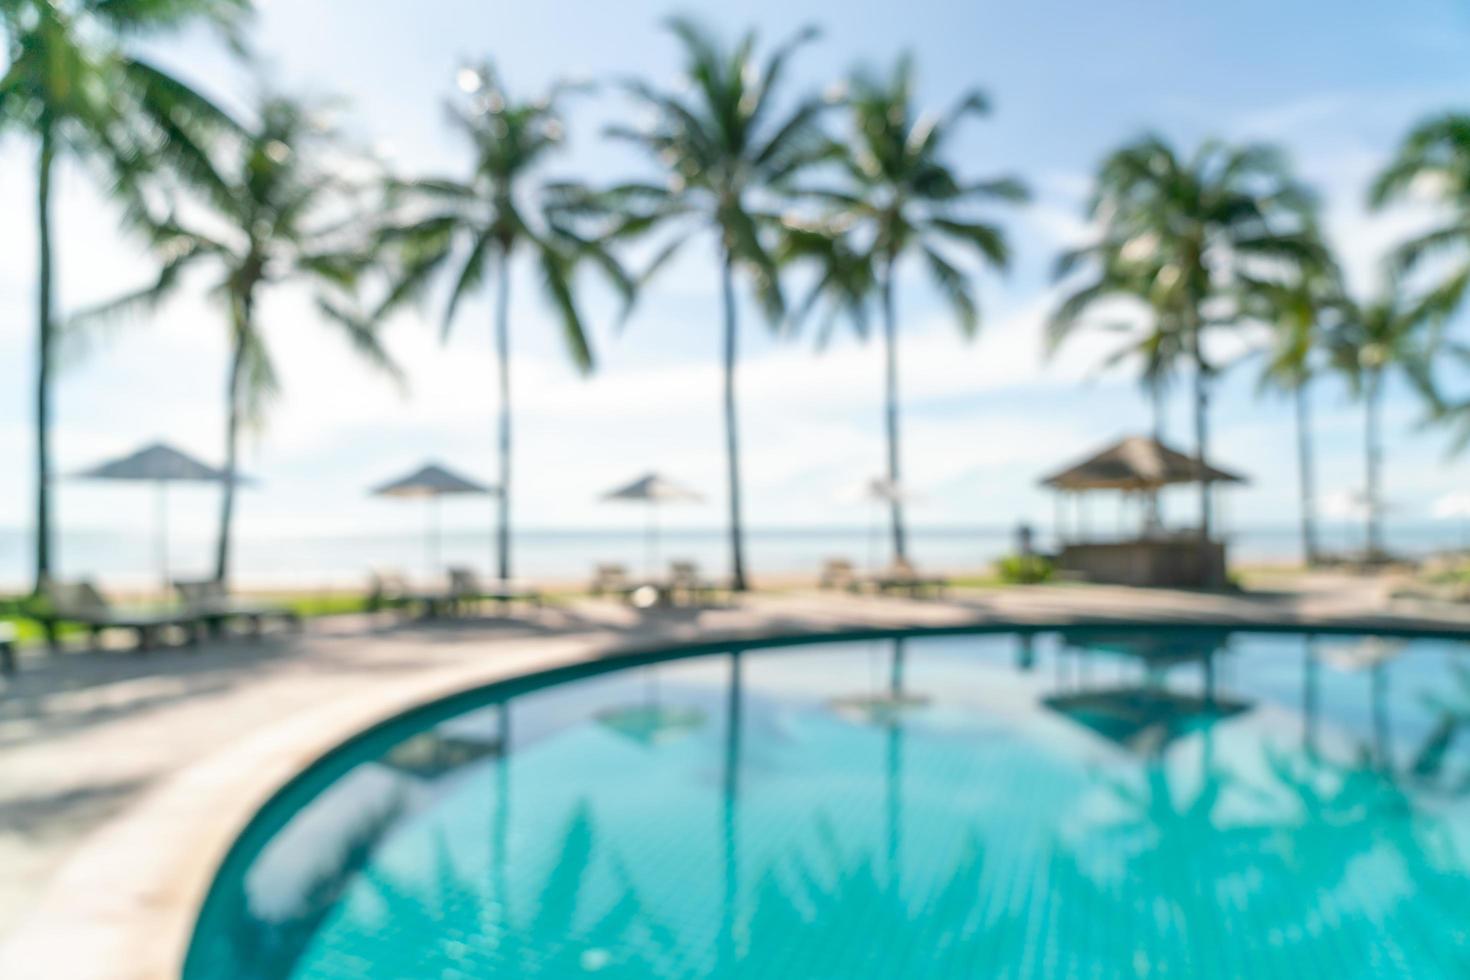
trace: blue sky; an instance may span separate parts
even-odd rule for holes
[[[657,3],[265,0],[255,37],[273,85],[350,99],[342,122],[405,169],[456,171],[465,160],[440,110],[462,61],[493,58],[514,90],[532,95],[560,75],[602,78],[633,72],[670,84],[678,73],[677,49],[658,22],[672,10],[691,10],[731,33],[754,25],[769,42],[809,22],[825,32],[796,62],[792,88],[825,86],[859,60],[887,64],[904,48],[918,56],[922,102],[940,109],[973,85],[988,91],[996,111],[952,144],[956,163],[978,175],[1015,171],[1032,183],[1036,202],[1005,217],[1017,255],[1010,275],[980,280],[986,326],[975,344],[962,343],[920,276],[905,276],[901,297],[907,469],[924,500],[916,522],[1005,524],[1052,514],[1035,479],[1107,439],[1148,427],[1146,404],[1127,375],[1093,377],[1094,344],[1043,364],[1038,328],[1053,299],[1047,273],[1056,252],[1087,233],[1079,209],[1093,167],[1112,146],[1150,127],[1186,144],[1208,135],[1281,141],[1326,198],[1328,225],[1360,289],[1371,286],[1378,257],[1424,217],[1409,211],[1370,216],[1360,207],[1364,184],[1415,119],[1466,102],[1470,87],[1470,12],[1455,2],[1088,3],[770,2],[672,7]],[[588,290],[601,369],[589,380],[571,372],[529,275],[517,275],[513,304],[517,405],[518,519],[528,526],[624,526],[628,515],[597,505],[597,492],[653,467],[707,490],[712,502],[671,519],[712,526],[723,516],[717,374],[718,298],[709,256],[695,249],[665,275],[622,334],[613,332],[608,296]],[[242,504],[242,533],[335,533],[363,526],[416,528],[418,517],[364,497],[363,488],[432,456],[493,479],[489,302],[464,306],[449,344],[439,344],[437,309],[391,323],[387,341],[411,374],[407,398],[359,363],[298,295],[283,293],[264,303],[265,328],[284,370],[285,393],[247,449],[247,467],[262,480]],[[762,525],[861,523],[841,492],[880,468],[880,351],[841,338],[819,355],[808,340],[773,340],[753,313],[747,314],[741,396],[749,520]],[[57,389],[59,467],[65,472],[160,436],[213,460],[220,457],[224,332],[214,309],[186,297],[156,318],[72,358]],[[24,527],[29,515],[29,401],[34,255],[31,149],[11,136],[0,142],[0,459],[0,527]],[[1295,519],[1293,453],[1286,405],[1257,399],[1249,364],[1227,378],[1216,399],[1217,458],[1255,478],[1227,507],[1233,521],[1285,523]],[[143,281],[149,267],[77,170],[63,172],[59,214],[61,306],[72,310]],[[1465,462],[1443,460],[1444,437],[1416,429],[1416,405],[1396,390],[1388,407],[1389,497],[1407,519],[1464,480]],[[613,91],[584,98],[573,113],[570,150],[555,170],[599,183],[635,173],[640,162],[598,138],[600,122],[628,111]],[[1359,487],[1359,415],[1334,383],[1317,391],[1323,491]],[[148,498],[122,488],[61,484],[61,527],[103,527],[148,520]],[[223,99],[245,105],[253,84],[205,37],[188,37],[161,47],[160,55]],[[215,502],[203,492],[178,494],[179,523],[203,534],[212,524]],[[1170,406],[1173,439],[1187,446],[1188,410],[1181,391]],[[481,509],[453,509],[449,522],[473,523]]]

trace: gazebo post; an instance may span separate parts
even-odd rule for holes
[[[1131,585],[1161,580],[1160,584],[1215,584],[1222,574],[1220,567],[1224,557],[1224,541],[1205,542],[1209,546],[1189,545],[1198,549],[1199,559],[1183,555],[1184,542],[1163,535],[1162,488],[1178,484],[1202,484],[1203,507],[1214,515],[1223,511],[1221,484],[1244,482],[1240,476],[1190,458],[1154,439],[1128,436],[1067,468],[1042,479],[1042,484],[1058,492],[1056,515],[1059,541],[1067,555],[1059,555],[1059,568],[1103,580],[1117,579]],[[1093,540],[1086,494],[1099,489],[1114,492],[1116,536],[1110,536],[1100,525],[1101,536]],[[1075,503],[1069,504],[1065,495],[1075,495]],[[1223,528],[1223,522],[1217,518],[1212,524]],[[1066,512],[1070,505],[1074,512],[1069,520]],[[1197,563],[1198,573],[1189,569]]]

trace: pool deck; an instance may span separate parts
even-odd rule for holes
[[[193,651],[77,653],[51,657],[28,651],[15,678],[0,682],[0,913],[0,975],[9,980],[36,977],[164,978],[177,975],[194,917],[220,859],[243,825],[277,788],[334,745],[372,723],[448,694],[524,674],[693,641],[732,641],[882,629],[1015,623],[1045,626],[1100,622],[1137,622],[1470,632],[1470,608],[1390,600],[1383,581],[1335,574],[1292,578],[1276,590],[1234,595],[1070,586],[975,590],[939,600],[858,597],[817,591],[753,595],[727,607],[642,613],[611,602],[584,601],[505,618],[411,622],[347,616],[311,623],[303,633],[211,642]]]

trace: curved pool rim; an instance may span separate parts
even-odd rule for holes
[[[571,661],[469,685],[419,703],[367,725],[330,745],[269,791],[213,866],[202,901],[191,911],[186,939],[175,966],[187,977],[196,955],[198,933],[219,901],[220,886],[229,873],[250,862],[285,822],[332,781],[371,754],[375,747],[389,747],[406,734],[455,715],[471,707],[599,675],[652,664],[756,650],[797,649],[812,645],[924,637],[1006,634],[1073,633],[1097,630],[1167,629],[1173,632],[1219,632],[1316,636],[1363,636],[1470,641],[1470,629],[1434,624],[1386,624],[1374,621],[1340,622],[1244,622],[1229,618],[1193,618],[1187,621],[1140,617],[1127,619],[1087,618],[1058,622],[995,620],[959,624],[827,629],[659,643],[596,645]]]

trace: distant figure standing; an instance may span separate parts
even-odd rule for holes
[[[1030,523],[1022,522],[1016,527],[1016,549],[1018,554],[1024,558],[1031,558],[1034,554],[1034,533]]]

